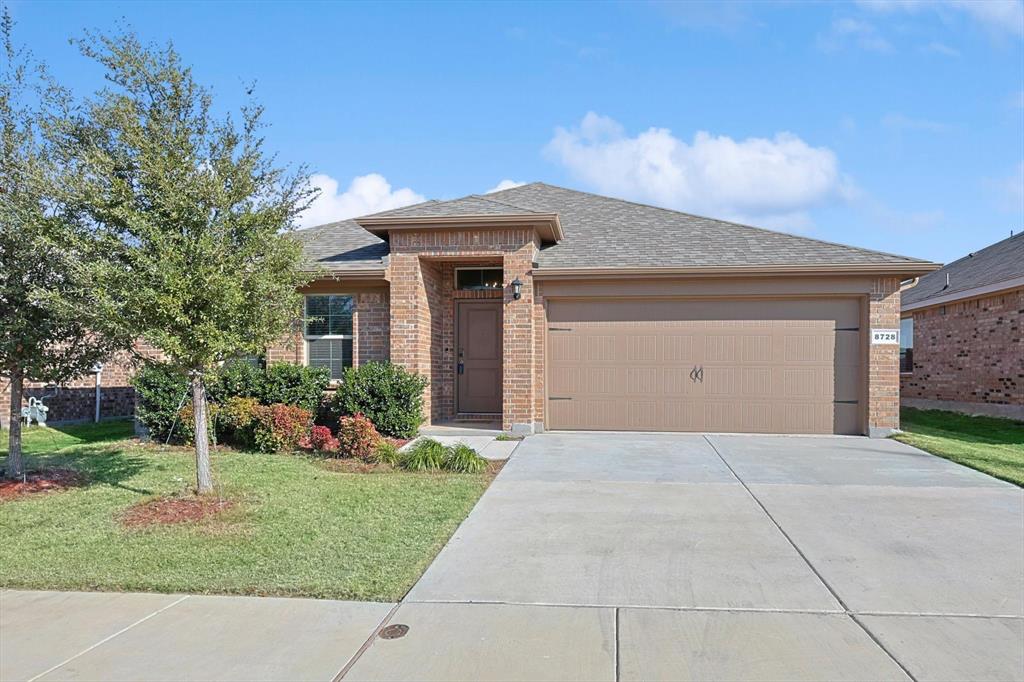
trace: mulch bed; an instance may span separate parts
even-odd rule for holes
[[[56,492],[83,485],[86,481],[86,477],[81,473],[72,469],[50,469],[43,471],[28,473],[23,480],[0,480],[0,500],[5,500],[40,493]]]
[[[396,448],[400,448],[409,443],[412,439],[395,438],[391,437],[385,437],[384,440],[390,443]]]
[[[236,505],[233,500],[196,496],[198,497],[160,498],[136,504],[124,511],[119,518],[122,525],[128,528],[135,528],[147,526],[201,521],[218,515]]]

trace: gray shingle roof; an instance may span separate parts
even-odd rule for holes
[[[904,306],[923,302],[932,298],[943,297],[976,288],[995,284],[1016,278],[1024,277],[1024,233],[1019,233],[952,262],[940,269],[923,276],[915,287],[903,292],[901,299]],[[946,288],[947,274],[949,278],[949,286]]]
[[[559,244],[545,247],[539,257],[539,267],[688,267],[711,266],[907,263],[923,262],[915,259],[766,230],[539,183],[534,183],[487,195],[495,199],[538,211],[558,213],[565,237]]]
[[[493,215],[512,215],[537,212],[526,207],[519,207],[478,195],[470,195],[462,198],[446,201],[432,201],[375,214],[371,217],[398,216],[424,218],[451,216]]]
[[[558,213],[565,238],[558,244],[543,246],[538,257],[538,268],[605,267],[688,267],[850,264],[914,264],[926,261],[737,224],[539,183],[534,183],[481,196],[473,195],[449,201],[432,201],[380,213],[373,216],[431,217],[469,215],[509,215],[529,213]],[[312,258],[334,269],[371,258],[378,259],[388,252],[386,245],[350,220],[301,231],[308,234],[306,253]],[[352,255],[345,252],[346,248],[357,249]],[[363,233],[350,236],[349,231]]]
[[[389,252],[388,244],[376,236],[368,232],[352,220],[345,220],[296,231],[292,235],[303,243],[303,251],[306,258],[322,268],[333,271],[356,270],[383,267],[383,259]]]

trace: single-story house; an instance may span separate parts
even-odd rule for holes
[[[917,285],[903,292],[901,308],[901,403],[907,406],[1001,416],[1024,420],[1024,233],[1019,233],[951,263],[921,278]]]
[[[631,430],[854,434],[885,435],[899,427],[899,329],[901,283],[940,267],[926,261],[716,220],[535,182],[508,190],[445,201],[433,201],[299,231],[307,256],[323,270],[304,291],[307,320],[295,337],[269,350],[267,358],[327,366],[336,379],[348,365],[388,359],[428,378],[424,413],[430,423],[497,419],[506,431],[528,434],[548,430]]]

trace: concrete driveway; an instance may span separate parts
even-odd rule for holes
[[[375,640],[350,670],[346,679],[969,679],[1024,679],[1024,490],[893,441],[845,438],[563,433],[531,437],[524,442],[471,514],[389,621],[412,627],[404,639]]]
[[[413,590],[399,605],[314,600],[0,591],[0,680],[875,680],[1024,680],[1024,490],[892,441],[839,438],[564,433],[527,438]],[[377,636],[383,625],[408,625],[408,633],[394,640]]]

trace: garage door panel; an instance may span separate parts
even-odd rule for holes
[[[549,302],[549,397],[568,399],[549,401],[548,428],[639,430],[825,433],[858,433],[860,426],[860,406],[857,402],[862,382],[860,304],[856,299],[740,301],[558,301]],[[691,376],[695,366],[704,368],[701,378]]]

